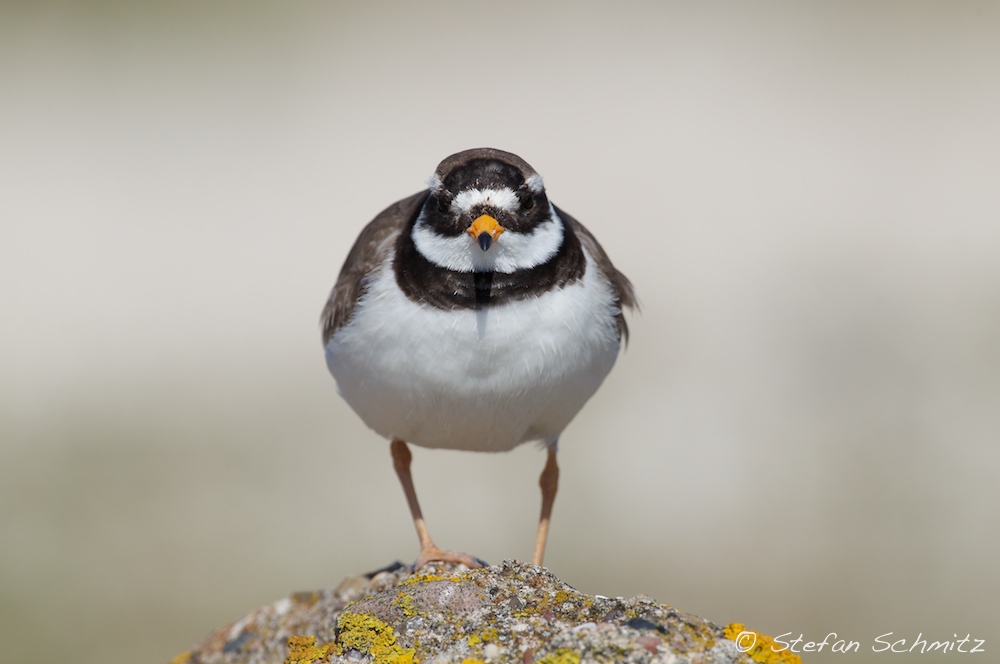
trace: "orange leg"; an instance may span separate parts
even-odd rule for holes
[[[422,515],[415,491],[410,470],[412,456],[405,442],[399,439],[393,439],[391,443],[391,452],[395,469],[405,494],[420,544],[420,552],[413,569],[418,569],[430,562],[435,561],[461,563],[473,568],[484,566],[484,562],[468,554],[455,552],[441,549],[435,545],[430,536]]]
[[[558,486],[559,469],[556,460],[556,445],[550,445],[548,449],[547,460],[539,480],[542,496],[542,505],[533,558],[533,565],[542,565],[546,545],[552,510]]]

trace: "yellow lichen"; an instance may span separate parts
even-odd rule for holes
[[[715,645],[716,638],[714,633],[702,624],[693,624],[687,621],[681,621],[679,624],[680,627],[694,642],[702,644],[705,648],[710,648]]]
[[[446,580],[446,577],[439,575],[428,573],[420,574],[414,575],[406,579],[399,583],[400,586],[431,582],[434,581]]]
[[[498,636],[498,632],[494,627],[488,627],[483,629],[480,635],[483,642],[490,642],[496,640]]]
[[[190,651],[186,651],[177,655],[170,660],[170,664],[186,664],[190,661],[191,655]]]
[[[442,581],[446,580],[454,582],[459,582],[463,579],[458,575],[452,575],[449,577],[431,573],[424,573],[411,576],[399,583],[399,586],[411,585],[423,583],[428,583],[436,581]]]
[[[580,655],[571,649],[565,648],[561,648],[538,660],[535,664],[579,664],[581,660]]]
[[[288,640],[288,655],[285,660],[285,664],[313,664],[317,662],[324,663],[329,662],[330,656],[337,653],[336,643],[328,643],[317,647],[317,638],[310,636],[291,636]]]
[[[744,624],[738,623],[731,623],[724,630],[724,637],[736,642],[740,649],[748,654],[753,660],[762,664],[801,664],[801,659],[794,653],[783,647],[777,648],[773,638],[755,631],[747,630]]]
[[[397,604],[402,611],[405,617],[410,618],[416,616],[418,613],[413,604],[413,598],[410,594],[400,591],[397,595]]]
[[[479,635],[472,634],[467,637],[467,644],[471,647],[478,645],[482,640]]]
[[[486,663],[480,660],[472,659],[464,659],[461,664],[486,664]]]
[[[396,642],[396,635],[391,626],[370,613],[342,613],[338,619],[339,632],[337,642],[342,649],[354,649],[373,657],[373,664],[412,664],[415,660],[415,648],[402,648]]]
[[[320,598],[320,593],[313,591],[315,592],[298,592],[294,593],[289,597],[292,601],[298,604],[304,604],[308,606],[312,606],[318,602]]]

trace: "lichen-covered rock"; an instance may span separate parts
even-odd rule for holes
[[[575,664],[590,662],[661,662],[673,664],[753,664],[797,664],[794,654],[758,647],[744,654],[735,641],[742,625],[723,627],[644,598],[618,599],[583,594],[555,578],[547,569],[508,560],[501,565],[473,570],[432,563],[415,575],[399,564],[368,575],[346,579],[337,589],[296,594],[255,611],[230,626],[208,636],[192,650],[177,656],[171,664],[311,664],[321,662],[360,662],[408,664],[412,662]]]

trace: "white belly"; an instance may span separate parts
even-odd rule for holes
[[[391,268],[374,275],[350,322],[334,334],[326,348],[327,363],[343,397],[369,427],[387,438],[396,437],[420,446],[502,452],[530,440],[554,441],[601,384],[614,364],[619,348],[612,292],[588,255],[585,277],[559,290],[479,311],[462,309],[446,311],[413,303],[397,288]]]

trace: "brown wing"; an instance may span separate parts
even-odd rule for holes
[[[425,190],[395,203],[376,216],[361,232],[346,259],[321,315],[322,338],[325,346],[333,334],[350,319],[357,301],[363,295],[366,279],[382,262],[393,238],[413,220],[429,193]]]
[[[615,302],[619,309],[616,319],[619,337],[628,340],[628,329],[623,312],[625,308],[638,310],[638,304],[632,284],[624,274],[617,270],[594,236],[578,221],[559,208],[554,206],[561,219],[570,227],[596,261],[603,274],[610,280],[615,297]]]

